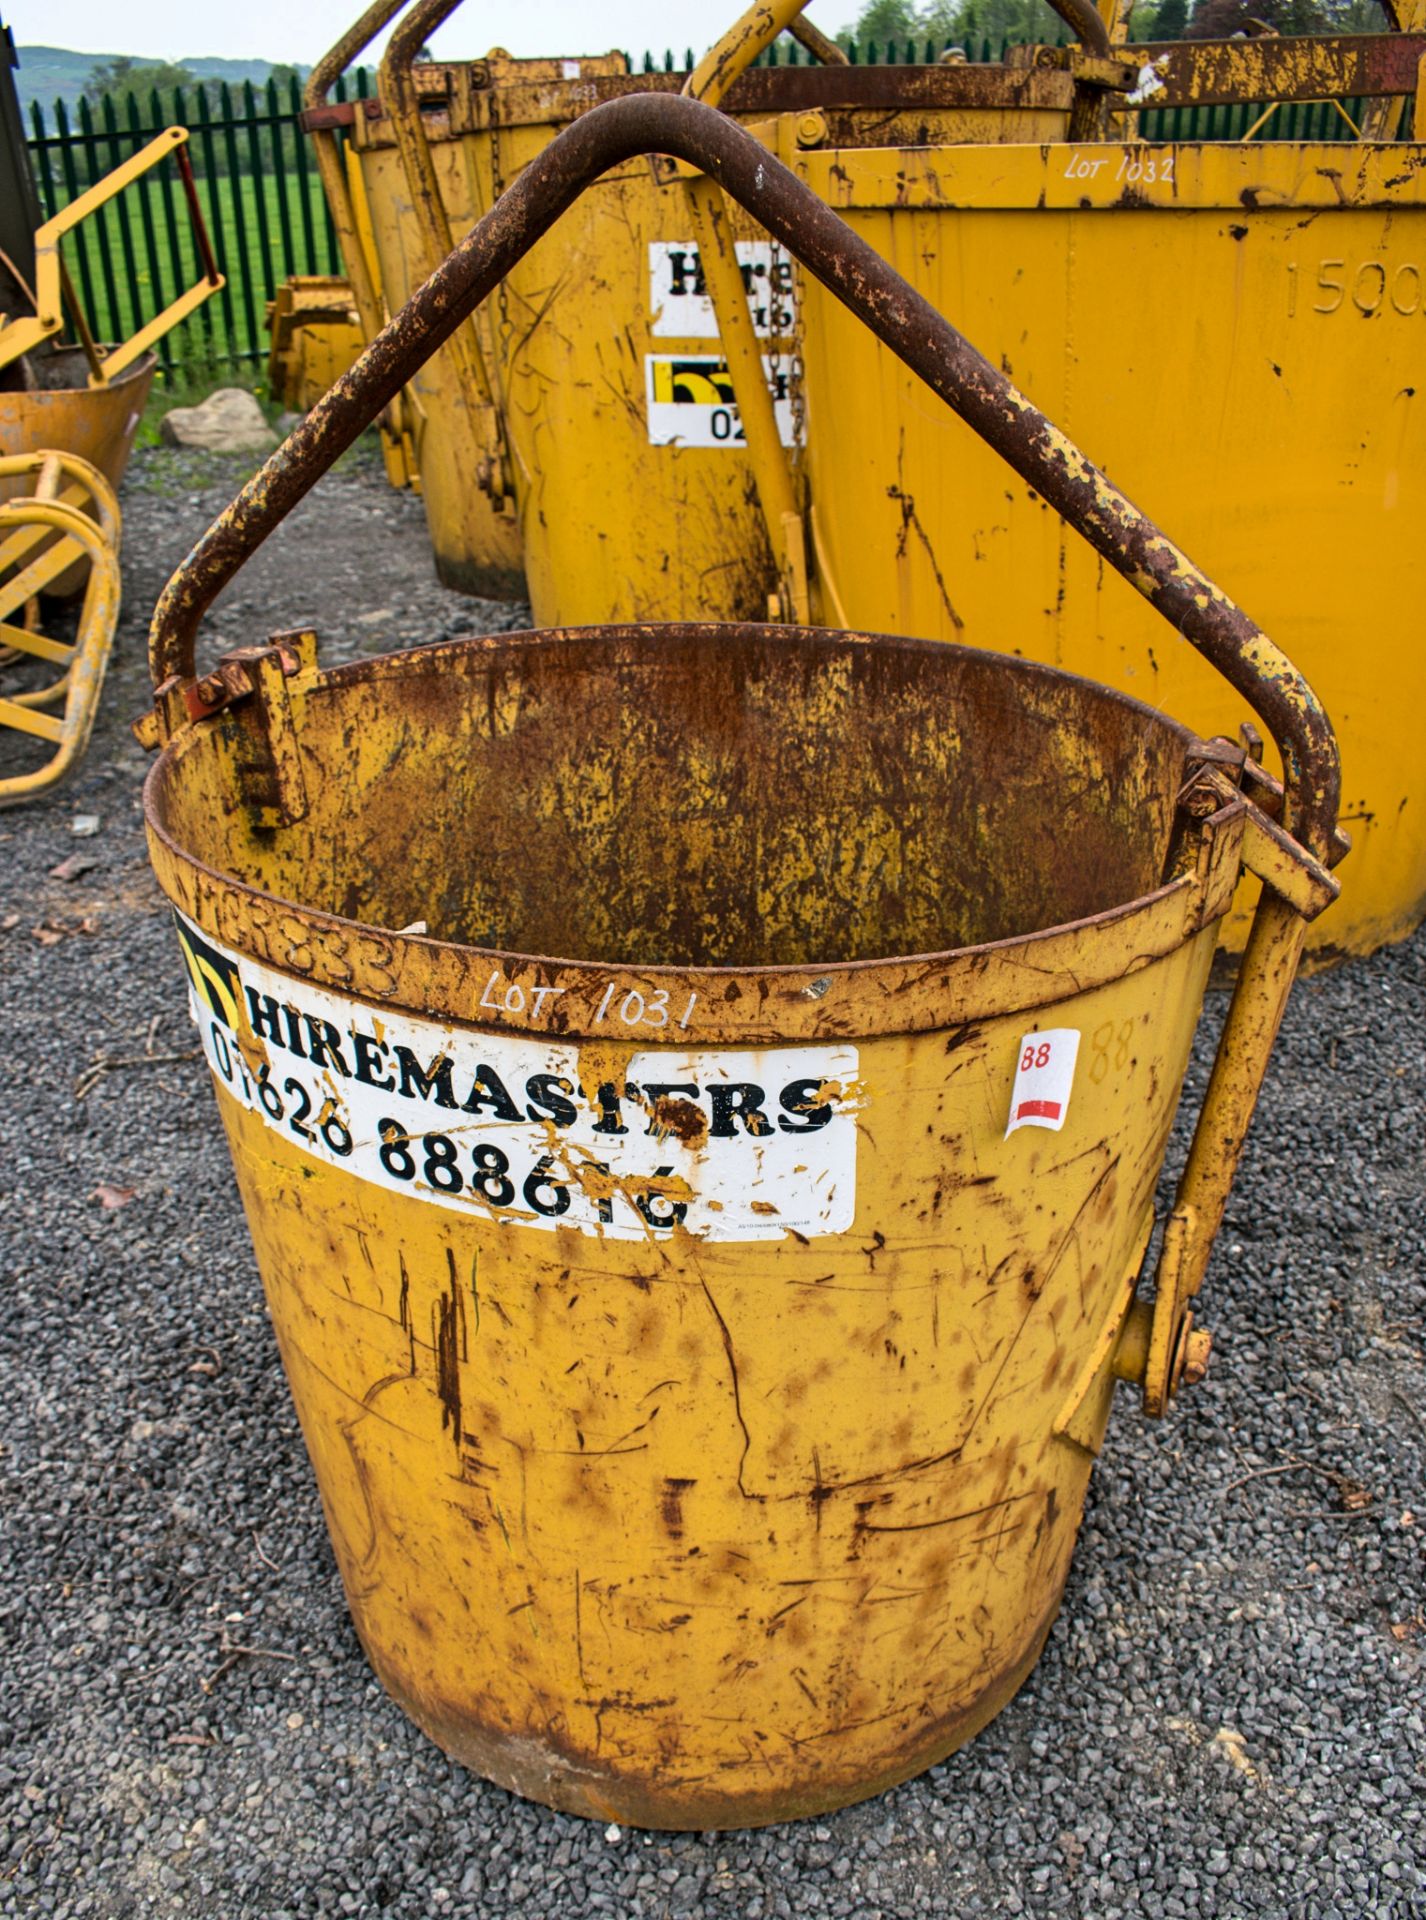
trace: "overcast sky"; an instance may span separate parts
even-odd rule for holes
[[[18,43],[56,46],[99,53],[126,53],[145,59],[215,56],[313,64],[363,11],[363,0],[241,0],[227,6],[198,8],[172,0],[63,0],[0,0],[0,13]],[[584,0],[527,0],[522,6],[495,8],[478,0],[460,9],[433,42],[436,52],[456,59],[479,56],[498,43],[517,56],[594,54],[618,48],[639,53],[678,43],[701,53],[742,10],[736,0],[605,0],[593,7]],[[859,0],[819,0],[808,12],[829,33],[852,21]]]

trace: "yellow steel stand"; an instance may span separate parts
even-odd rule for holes
[[[0,808],[26,800],[62,781],[82,756],[94,723],[118,613],[120,515],[113,491],[99,470],[68,452],[47,451],[0,459],[0,480],[33,476],[32,492],[0,504],[0,642],[23,657],[60,670],[56,678],[38,687],[0,696],[0,728],[46,742],[54,751],[39,769],[0,778]],[[34,629],[26,616],[41,595],[78,562],[88,564],[88,576],[73,643],[55,640]],[[45,710],[63,701],[61,715]]]

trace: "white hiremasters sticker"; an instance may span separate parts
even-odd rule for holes
[[[564,59],[561,63],[561,70],[562,78],[566,80],[574,80],[580,78],[581,72],[581,64],[578,60]]]
[[[658,338],[717,340],[719,329],[712,301],[707,293],[697,243],[690,241],[649,243],[651,333]],[[755,329],[759,337],[790,334],[796,324],[796,286],[792,260],[767,241],[739,241],[734,244]]]
[[[649,444],[697,447],[742,447],[746,442],[727,362],[717,354],[646,355]],[[782,445],[794,446],[797,427],[791,401],[792,359],[762,356],[764,376],[774,400],[774,410]]]
[[[860,1057],[849,1045],[726,1050],[641,1047],[614,1078],[581,1078],[579,1046],[565,1039],[455,1027],[347,998],[240,957],[175,915],[189,978],[190,1008],[219,1087],[302,1153],[373,1184],[445,1208],[519,1226],[630,1241],[666,1237],[679,1228],[707,1241],[758,1241],[841,1233],[851,1228],[855,1210]]]
[[[1022,1126],[1034,1126],[1057,1131],[1063,1127],[1071,1094],[1080,1039],[1079,1030],[1063,1029],[1027,1033],[1020,1043],[1015,1080],[1011,1098],[1006,1137]]]

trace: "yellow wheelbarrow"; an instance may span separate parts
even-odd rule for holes
[[[1310,918],[1333,898],[1338,770],[1331,725],[1286,657],[992,367],[746,133],[698,102],[644,95],[593,110],[546,147],[201,541],[161,597],[150,640],[156,703],[137,731],[160,755],[144,790],[151,856],[168,898],[278,1337],[357,1629],[386,1687],[451,1754],[517,1792],[597,1818],[674,1828],[754,1825],[849,1803],[930,1765],[984,1725],[1029,1673],[1055,1614],[1116,1378],[1134,1381],[1154,1415],[1208,1360],[1194,1304]],[[1276,793],[1242,752],[1090,681],[978,649],[806,627],[630,624],[473,638],[322,670],[311,631],[283,632],[198,671],[195,632],[212,598],[327,467],[595,179],[650,152],[682,157],[716,181],[1063,515],[1231,684],[1278,742],[1287,776]],[[1263,881],[1253,933],[1146,1298],[1154,1197],[1222,915],[1244,868]]]

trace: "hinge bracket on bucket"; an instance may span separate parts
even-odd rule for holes
[[[266,645],[235,649],[224,655],[215,669],[197,680],[172,678],[157,689],[154,707],[133,722],[133,734],[146,749],[158,749],[186,726],[198,724],[241,704],[245,709],[244,743],[257,749],[236,768],[244,798],[258,826],[272,827],[291,824],[306,816],[308,801],[290,683],[315,671],[318,639],[314,630],[298,629],[273,635]]]
[[[1340,886],[1328,870],[1275,819],[1267,807],[1281,807],[1283,789],[1249,757],[1242,758],[1241,787],[1228,777],[1221,762],[1202,762],[1196,769],[1195,787],[1200,791],[1216,795],[1220,806],[1239,801],[1243,807],[1242,865],[1292,908],[1306,921],[1313,920],[1338,897]],[[1265,794],[1267,806],[1254,797],[1257,791]],[[1340,834],[1344,852],[1349,842]]]

